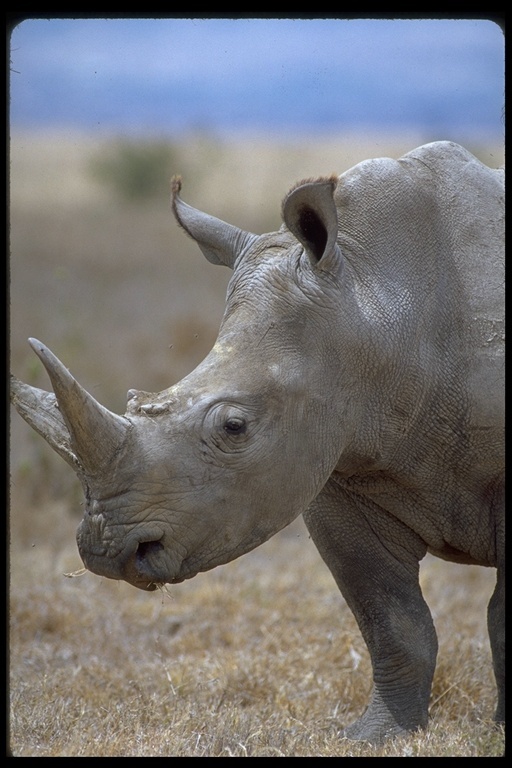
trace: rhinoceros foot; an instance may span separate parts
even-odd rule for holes
[[[377,724],[373,723],[363,722],[364,718],[360,718],[349,726],[341,731],[339,735],[343,738],[354,741],[365,741],[370,743],[375,746],[382,744],[391,738],[396,737],[407,737],[411,736],[411,732],[401,727],[395,723],[386,724],[382,723]]]
[[[413,717],[411,711],[403,716],[397,712],[397,718],[383,702],[378,694],[374,692],[372,702],[364,714],[356,721],[348,726],[340,732],[340,737],[356,741],[366,741],[378,746],[393,737],[410,737],[411,733],[426,726],[426,719],[421,716]]]

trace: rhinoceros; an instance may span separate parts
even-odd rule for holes
[[[497,584],[488,608],[488,625],[498,697],[495,719],[504,720],[504,201],[504,169],[490,169],[453,142],[433,142],[396,159],[367,159],[341,175],[301,181],[284,197],[281,226],[277,232],[255,235],[193,208],[181,199],[181,178],[173,178],[173,210],[177,220],[210,262],[232,268],[225,310],[215,345],[201,364],[180,382],[158,393],[129,390],[126,413],[118,416],[97,402],[42,342],[29,340],[53,383],[53,394],[13,380],[12,399],[21,416],[74,468],[83,486],[87,506],[76,539],[86,569],[149,591],[164,583],[175,584],[234,559],[258,546],[302,514],[309,532],[355,616],[369,651],[373,670],[373,692],[365,714],[339,732],[348,738],[375,742],[426,727],[437,648],[435,627],[419,585],[419,563],[427,552],[448,560],[497,568]]]

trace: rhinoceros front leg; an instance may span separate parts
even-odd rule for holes
[[[306,524],[319,551],[332,573],[344,597],[355,616],[370,653],[373,671],[373,691],[370,703],[362,717],[344,730],[341,735],[348,738],[378,743],[390,736],[404,734],[426,726],[428,718],[428,706],[437,653],[437,639],[430,611],[422,596],[419,584],[419,561],[425,553],[425,546],[413,532],[387,513],[342,487],[331,478],[304,516]]]

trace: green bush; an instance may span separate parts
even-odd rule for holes
[[[94,158],[90,168],[93,177],[98,181],[109,186],[116,196],[123,201],[138,201],[160,197],[168,193],[170,186],[170,178],[173,172],[173,164],[175,160],[175,151],[171,145],[163,141],[149,141],[119,140],[114,145],[110,145]]]

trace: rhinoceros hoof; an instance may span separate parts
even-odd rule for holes
[[[411,737],[411,731],[405,729],[393,721],[387,722],[378,721],[374,722],[364,716],[341,731],[339,735],[342,738],[355,741],[365,741],[378,746],[391,738],[398,737]]]

